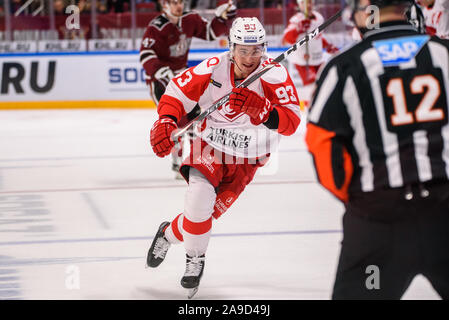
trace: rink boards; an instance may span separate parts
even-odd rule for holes
[[[139,53],[135,51],[126,51],[122,52],[91,52],[31,53],[0,54],[0,109],[31,109],[74,108],[154,108],[155,104],[150,98],[148,89],[145,83],[145,72],[139,61]],[[222,53],[225,49],[196,49],[190,51],[188,65],[192,66],[207,58]],[[269,55],[278,56],[284,49],[280,48],[269,50]]]

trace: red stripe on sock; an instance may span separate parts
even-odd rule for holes
[[[181,232],[180,231],[178,227],[178,220],[182,213],[175,218],[171,224],[173,233],[175,236],[179,241],[183,241],[183,237]]]
[[[183,224],[183,229],[187,232],[191,234],[197,235],[201,235],[206,233],[211,229],[212,225],[212,217],[205,221],[197,223],[198,222],[193,222],[184,217]]]

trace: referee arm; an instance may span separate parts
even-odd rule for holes
[[[335,59],[326,65],[317,81],[317,86],[309,114],[306,135],[306,143],[309,151],[313,158],[317,177],[321,185],[327,189],[340,200],[344,202],[348,202],[348,188],[351,181],[353,170],[353,162],[347,147],[350,143],[350,138],[352,134],[352,130],[350,126],[350,122],[342,96],[343,92],[345,77],[341,69],[334,63]]]

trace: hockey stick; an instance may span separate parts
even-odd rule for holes
[[[276,65],[282,61],[293,52],[297,50],[301,46],[305,43],[313,39],[321,32],[340,17],[344,9],[342,9],[314,30],[306,35],[292,46],[256,73],[239,84],[237,88],[243,87],[247,87],[256,80],[258,79]],[[177,141],[177,139],[188,131],[194,124],[203,120],[209,115],[216,110],[222,105],[229,101],[229,98],[232,92],[230,92],[218,100],[214,103],[207,109],[202,112],[197,116],[187,122],[185,126],[181,129],[176,131],[172,136],[172,141]],[[198,104],[194,107],[197,108]]]
[[[309,43],[310,42],[306,41],[305,46],[305,55],[307,56],[306,63],[306,72],[307,78],[305,79],[309,80],[309,60],[310,56]],[[308,20],[309,18],[308,1],[311,1],[309,0],[305,0],[305,10],[304,14],[306,19]],[[307,33],[309,28],[310,27],[306,28],[306,33]]]

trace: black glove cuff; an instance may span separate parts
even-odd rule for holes
[[[277,130],[279,126],[279,115],[277,110],[274,106],[272,111],[271,111],[267,121],[263,123],[266,127],[270,129]]]
[[[168,118],[172,119],[177,125],[178,121],[177,118],[171,115],[161,115],[160,118]]]

